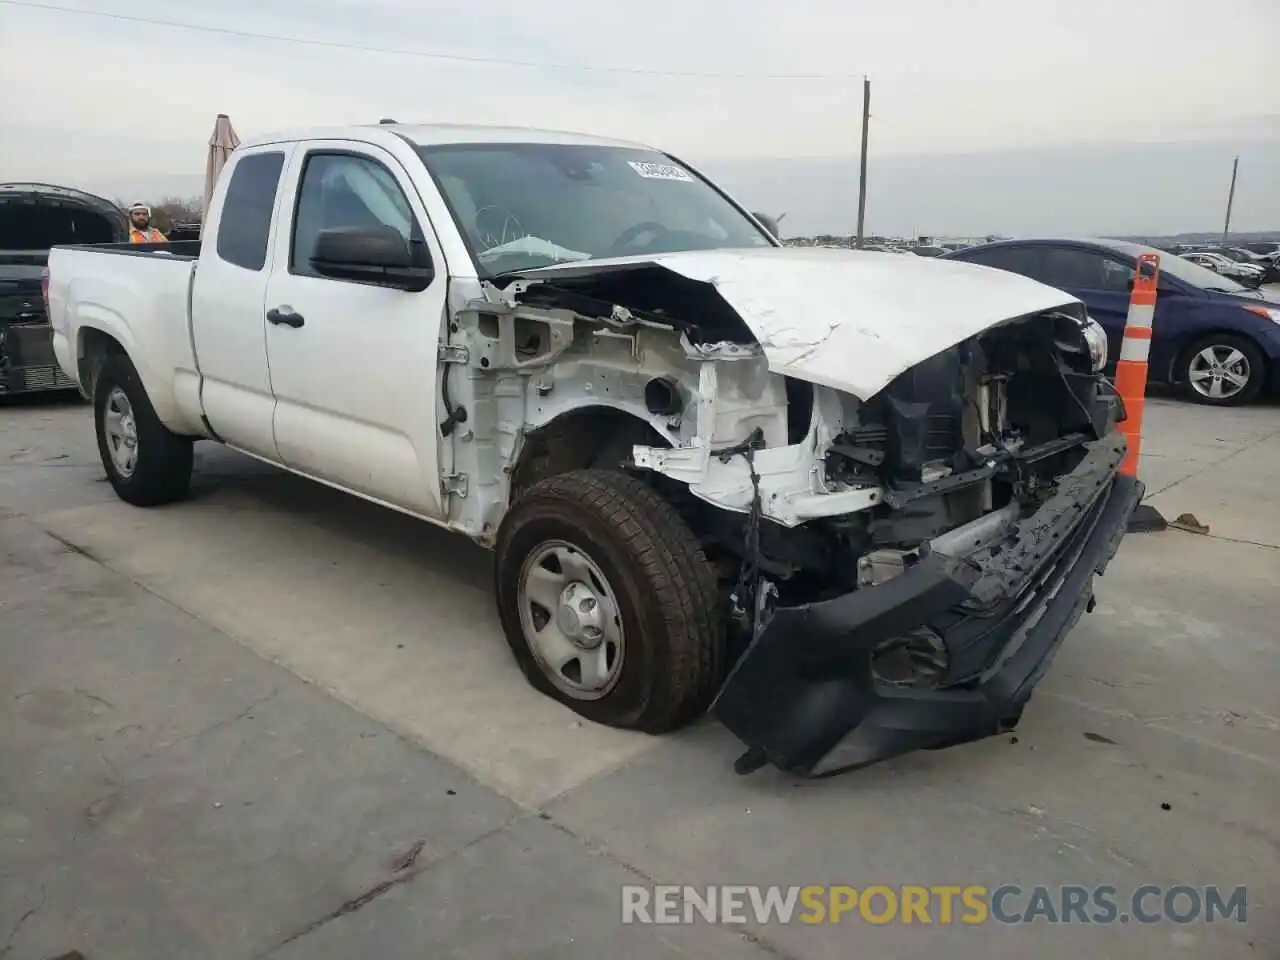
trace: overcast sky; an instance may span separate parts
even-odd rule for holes
[[[0,1],[0,180],[36,179],[86,187],[121,199],[198,190],[214,114],[227,112],[241,136],[315,124],[401,120],[457,120],[576,129],[649,142],[719,175],[746,205],[790,214],[783,225],[793,231],[853,229],[862,73],[873,81],[869,230],[896,233],[1155,232],[1220,228],[1233,154],[1243,157],[1233,228],[1280,229],[1280,0],[645,0],[220,0],[48,0],[53,6],[323,41],[468,57],[555,64],[578,69],[536,69],[252,39],[37,8]],[[775,79],[650,76],[629,70],[766,75]],[[1141,189],[1144,169],[1158,181],[1155,193]],[[830,78],[777,79],[796,73]]]

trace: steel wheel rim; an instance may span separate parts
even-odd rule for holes
[[[1247,356],[1238,348],[1220,344],[1212,344],[1200,350],[1192,358],[1187,372],[1192,388],[1200,395],[1211,400],[1224,400],[1233,398],[1246,388],[1251,376],[1251,367]]]
[[[616,593],[598,565],[587,553],[566,542],[557,540],[542,543],[527,556],[519,572],[517,600],[523,637],[544,675],[565,695],[576,700],[598,700],[612,691],[621,675],[625,649],[625,636]]]
[[[105,404],[102,430],[110,458],[116,471],[121,477],[130,478],[136,469],[137,457],[137,428],[133,409],[128,397],[119,386],[110,391]]]

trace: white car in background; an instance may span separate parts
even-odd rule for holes
[[[1257,286],[1262,283],[1265,273],[1262,268],[1253,264],[1237,262],[1221,254],[1208,251],[1197,251],[1181,254],[1183,258],[1225,276],[1230,277],[1248,286]]]

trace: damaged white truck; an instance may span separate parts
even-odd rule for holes
[[[979,266],[874,253],[782,248],[753,216],[688,165],[646,146],[537,130],[382,124],[257,139],[240,146],[219,181],[201,242],[54,248],[46,293],[59,364],[93,401],[101,461],[119,497],[138,506],[163,505],[187,493],[194,440],[207,439],[469,536],[494,549],[496,598],[507,640],[532,686],[595,722],[661,733],[711,710],[746,744],[739,771],[770,764],[804,776],[823,775],[917,748],[938,748],[1010,729],[1064,636],[1092,601],[1093,580],[1114,554],[1143,487],[1118,471],[1126,443],[1114,424],[1124,414],[1104,377],[1106,338],[1073,297],[1020,276]]]

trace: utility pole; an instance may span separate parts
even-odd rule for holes
[[[863,247],[866,192],[869,124],[871,89],[869,78],[864,76],[863,103],[859,188],[856,240],[855,246],[859,249]]]
[[[1233,169],[1227,205],[1222,242],[1225,246],[1228,241],[1228,237],[1231,213],[1237,176],[1239,158],[1238,156],[1233,159]]]

